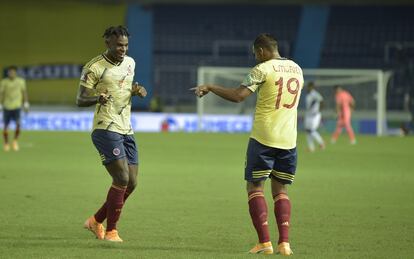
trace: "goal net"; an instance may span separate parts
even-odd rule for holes
[[[380,136],[385,134],[386,130],[386,87],[392,72],[379,70],[365,69],[304,69],[305,88],[308,82],[313,81],[324,98],[324,107],[322,112],[325,119],[335,119],[334,85],[339,85],[352,93],[356,103],[356,108],[353,114],[353,119],[375,121],[376,134]],[[237,104],[229,102],[213,94],[210,94],[198,99],[197,104],[197,110],[199,117],[199,129],[202,130],[202,120],[204,115],[211,114],[238,114],[242,115],[249,114],[254,115],[256,96],[247,98],[244,102]],[[205,84],[216,84],[228,87],[238,87],[251,68],[229,67],[199,67],[197,73],[197,81],[198,85]],[[303,117],[304,111],[304,97],[307,91],[303,88],[301,100],[299,106],[299,115]]]

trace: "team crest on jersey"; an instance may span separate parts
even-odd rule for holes
[[[116,156],[118,156],[120,153],[120,149],[118,148],[114,148],[113,150],[113,154]]]

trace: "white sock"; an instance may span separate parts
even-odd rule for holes
[[[312,131],[311,135],[319,145],[324,145],[324,142],[322,138],[319,133],[315,130],[316,131]]]
[[[315,149],[315,148],[313,140],[312,134],[309,134],[308,132],[307,137],[307,141],[308,147],[310,151],[314,151]]]

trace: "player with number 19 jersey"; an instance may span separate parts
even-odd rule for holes
[[[254,67],[246,77],[242,84],[253,92],[257,92],[257,100],[252,132],[250,137],[267,146],[282,149],[291,149],[296,147],[297,131],[297,108],[301,92],[304,82],[302,70],[294,61],[283,58],[275,58],[259,64]]]

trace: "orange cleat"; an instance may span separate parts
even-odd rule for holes
[[[273,247],[271,242],[269,241],[270,242],[260,243],[259,243],[248,252],[251,254],[258,254],[262,253],[266,255],[274,254],[273,253]]]
[[[114,229],[115,230],[109,231],[107,231],[105,235],[105,240],[112,242],[123,242],[123,240],[119,237],[118,232],[118,231]]]
[[[19,151],[19,145],[17,141],[18,140],[13,140],[12,145],[12,149],[15,151]]]
[[[103,225],[104,224],[98,223],[95,219],[93,215],[86,220],[84,224],[84,228],[89,230],[90,231],[95,235],[97,239],[103,240],[105,235],[105,229]]]
[[[284,256],[288,256],[293,255],[293,252],[290,247],[290,244],[286,242],[281,242],[283,243],[278,244],[278,249],[277,247],[278,253],[279,254],[280,254]]]
[[[4,147],[3,148],[5,152],[11,151],[10,150],[10,145],[8,144],[4,144]]]

